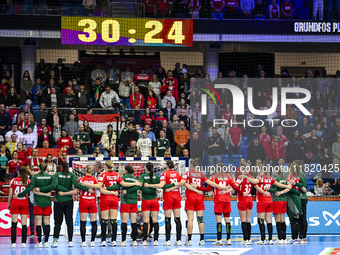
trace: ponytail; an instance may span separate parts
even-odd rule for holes
[[[22,180],[23,185],[26,187],[27,187],[27,183],[28,185],[27,180],[28,180],[27,169],[25,166],[20,166],[19,169],[19,174]]]
[[[67,161],[62,161],[61,164],[63,170],[62,171],[63,175],[67,176],[69,172],[69,166]]]
[[[167,162],[166,160],[166,164],[169,169],[174,169],[174,162],[172,160],[168,160]]]
[[[154,168],[153,164],[151,162],[147,162],[149,163],[146,163],[146,167],[148,170],[150,174],[149,177],[150,175],[150,183],[153,184],[153,180]]]

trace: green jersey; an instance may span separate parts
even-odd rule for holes
[[[142,191],[142,199],[145,200],[152,200],[157,198],[157,193],[156,189],[152,188],[147,188],[143,186],[141,189]],[[150,174],[149,172],[146,173],[141,175],[140,178],[140,182],[145,183],[151,184]],[[155,174],[153,174],[153,179],[152,177],[153,182],[152,184],[158,184],[160,183],[160,179],[159,175]],[[165,189],[167,189],[172,187],[176,185],[173,183],[170,184],[166,185],[162,188]]]
[[[132,186],[134,187],[124,188],[125,189],[127,193],[121,197],[121,204],[137,204],[138,199],[138,195],[137,191],[141,188],[138,186]],[[139,180],[132,174],[127,174],[121,177],[125,182],[129,183],[136,182]],[[123,187],[118,183],[114,185],[107,188],[107,190],[112,191],[119,189],[121,187]]]
[[[90,139],[89,135],[85,132],[82,133],[78,132],[74,134],[73,139],[75,141],[82,141],[86,142],[91,140]],[[80,147],[82,151],[87,151],[87,145],[85,144],[81,144],[81,147]]]
[[[39,173],[32,178],[30,183],[26,189],[22,192],[18,194],[18,197],[22,197],[29,193],[30,192],[36,187],[40,188],[41,192],[46,193],[52,190],[53,188],[51,185],[53,178],[52,176],[46,173]],[[34,199],[33,204],[34,206],[43,207],[47,207],[51,206],[51,197],[42,196],[36,195],[34,195]],[[42,191],[41,190],[44,187],[49,187],[49,188]]]
[[[284,190],[284,188],[281,188],[274,185],[271,185],[271,187],[268,191],[272,193],[273,202],[282,201],[287,201],[286,194],[282,194],[277,197],[276,198],[275,193],[276,191],[280,192]],[[283,178],[283,177],[279,175],[274,177],[275,181],[284,185],[287,185],[287,180]]]
[[[164,157],[164,153],[168,150],[169,147],[170,149],[170,144],[169,140],[165,138],[166,139],[160,139],[156,140],[155,144],[154,145],[155,148],[157,148],[157,152],[156,156],[159,157]]]
[[[66,177],[62,172],[59,172],[54,175],[52,183],[50,186],[46,186],[40,189],[41,192],[46,192],[51,189],[55,188],[55,196],[54,201],[57,202],[64,202],[69,201],[73,199],[73,195],[61,196],[57,193],[60,191],[65,192],[71,191],[73,187],[86,191],[90,190],[86,187],[82,186],[78,183],[78,180],[75,174],[71,172],[70,171]]]
[[[300,187],[301,197],[301,199],[308,199],[307,194],[308,193],[302,192],[301,188],[304,187],[307,189],[307,181],[305,177],[300,177],[300,183],[296,183],[296,186]]]

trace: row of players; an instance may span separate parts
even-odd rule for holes
[[[230,222],[231,204],[230,193],[237,191],[238,210],[242,224],[243,240],[239,245],[252,245],[250,217],[253,204],[251,193],[252,186],[256,188],[257,214],[262,239],[257,244],[261,245],[273,244],[272,238],[273,228],[271,221],[271,213],[275,217],[278,236],[278,244],[287,243],[286,236],[285,212],[290,217],[292,230],[292,244],[307,243],[306,235],[307,227],[306,222],[302,222],[306,213],[306,203],[301,202],[306,192],[305,176],[301,167],[302,162],[296,161],[291,164],[288,179],[283,176],[283,159],[279,161],[282,171],[275,172],[273,177],[266,173],[264,167],[258,167],[258,176],[254,179],[250,172],[250,167],[245,167],[244,173],[238,177],[235,183],[232,172],[224,171],[217,173],[209,180],[204,173],[197,170],[197,163],[194,159],[190,161],[190,170],[182,177],[180,173],[174,170],[174,161],[166,161],[166,169],[160,177],[154,173],[153,163],[149,162],[145,165],[145,173],[141,175],[139,179],[134,176],[134,168],[130,165],[125,166],[125,174],[121,177],[114,169],[112,161],[106,161],[104,165],[105,170],[100,174],[98,179],[92,176],[92,167],[88,164],[85,169],[86,175],[78,180],[75,174],[69,171],[68,162],[61,162],[61,171],[52,176],[46,173],[46,164],[41,162],[39,173],[30,180],[27,174],[27,169],[23,165],[19,169],[19,176],[11,181],[8,203],[12,220],[11,235],[12,247],[16,247],[16,234],[18,215],[21,215],[22,233],[22,248],[26,247],[28,204],[28,193],[34,191],[34,213],[36,220],[36,231],[38,239],[37,248],[48,247],[48,242],[50,230],[51,200],[51,190],[55,188],[54,207],[54,219],[55,223],[52,247],[57,247],[60,229],[65,214],[69,241],[68,246],[72,248],[73,226],[73,196],[81,190],[79,206],[80,219],[81,247],[86,247],[85,237],[87,213],[90,217],[92,232],[90,247],[94,247],[94,242],[97,230],[97,202],[95,189],[100,190],[101,232],[101,239],[100,247],[106,246],[106,234],[109,216],[112,227],[112,234],[110,246],[116,246],[117,230],[117,216],[119,201],[121,196],[121,207],[120,205],[122,240],[117,246],[126,246],[127,222],[130,217],[132,232],[132,241],[131,246],[137,246],[137,226],[136,222],[138,194],[138,190],[142,190],[143,236],[143,240],[139,245],[143,246],[147,245],[149,219],[151,214],[153,222],[154,236],[153,246],[158,246],[159,228],[158,218],[159,208],[156,189],[163,189],[163,206],[165,217],[166,240],[162,245],[170,247],[171,217],[173,212],[176,226],[176,246],[181,246],[181,237],[182,227],[180,217],[181,200],[180,187],[184,185],[186,190],[185,210],[188,218],[187,231],[188,235],[185,245],[190,246],[195,211],[200,233],[200,246],[204,246],[204,191],[209,191],[214,187],[214,211],[217,223],[217,240],[213,245],[222,245],[222,220],[223,216],[226,223],[227,240],[225,244],[230,245],[231,226]],[[269,237],[268,241],[265,240],[265,228],[264,221],[266,221]],[[286,200],[288,196],[295,206],[287,207]],[[42,220],[44,220],[44,230],[45,240],[42,244]],[[219,164],[220,169],[224,169],[223,164]],[[118,191],[123,187],[120,197]],[[204,182],[209,186],[204,188]],[[300,231],[300,239],[297,238]]]

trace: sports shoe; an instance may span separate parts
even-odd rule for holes
[[[247,245],[248,241],[242,240],[242,241],[237,244],[239,245]]]
[[[307,238],[303,238],[305,239],[301,239],[300,242],[302,244],[307,244]]]
[[[285,244],[285,240],[279,240],[279,244],[278,242],[279,245],[284,245]]]
[[[252,245],[252,240],[247,240],[246,243],[246,245]]]
[[[110,246],[112,247],[116,247],[117,243],[116,245],[116,241],[111,241]]]
[[[36,236],[32,234],[27,237],[31,238],[34,238]]]
[[[69,241],[68,243],[68,247],[74,247],[74,245],[72,241]]]
[[[156,239],[153,243],[153,246],[158,246],[158,241]]]
[[[261,240],[255,243],[258,245],[266,245],[267,244],[266,241],[263,241]]]
[[[139,245],[142,246],[147,246],[147,241],[141,241]]]
[[[25,248],[27,247],[26,243],[22,243],[22,246],[20,247]]]
[[[199,245],[200,246],[205,246],[205,241],[204,240],[200,240]]]
[[[273,245],[275,243],[271,240],[268,240],[267,243],[267,245]]]
[[[94,241],[92,241],[89,243],[89,247],[95,247],[95,245]]]
[[[289,244],[290,243],[288,239],[283,240],[284,242],[284,244]]]
[[[16,248],[16,243],[12,243],[10,246],[10,248]]]
[[[179,241],[175,241],[174,246],[182,246],[181,241],[182,240],[177,240]]]
[[[42,242],[40,242],[36,244],[35,247],[36,248],[43,248],[43,246]]]
[[[279,244],[281,240],[277,239],[274,243],[273,241],[273,244],[278,245]]]
[[[102,241],[99,246],[100,247],[106,247],[106,241]]]
[[[58,242],[53,242],[51,246],[51,248],[55,248],[58,247]]]
[[[171,246],[171,245],[170,241],[165,241],[163,244],[163,246]]]
[[[224,245],[232,245],[231,240],[229,239],[227,240],[226,240]]]
[[[82,242],[80,245],[80,247],[86,247],[86,242]]]
[[[185,243],[185,246],[192,246],[192,242],[193,241],[189,240]]]
[[[118,243],[118,246],[122,247],[126,247],[126,241],[120,241],[122,242]]]
[[[211,245],[216,246],[223,246],[223,244],[222,240],[218,240],[216,241]]]
[[[49,248],[48,242],[44,242],[43,245],[44,248]]]
[[[137,241],[131,241],[133,242],[129,245],[132,246],[138,246],[138,245]]]
[[[296,239],[291,243],[294,244],[300,244],[300,240]]]

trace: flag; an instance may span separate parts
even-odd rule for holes
[[[89,123],[89,125],[92,129],[95,135],[102,135],[103,131],[107,131],[107,127],[110,123],[113,127],[113,131],[115,132],[116,131],[117,117],[119,120],[119,114],[102,114],[104,115],[98,114],[78,114],[78,118],[79,122],[77,123],[82,124],[86,119]],[[120,119],[119,121],[119,129],[120,127]]]

